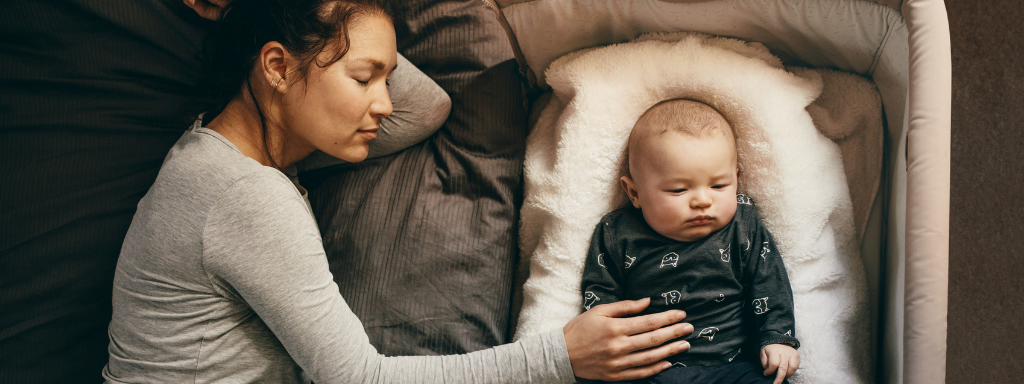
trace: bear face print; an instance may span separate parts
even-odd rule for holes
[[[586,310],[590,310],[593,305],[601,299],[595,294],[592,292],[588,291],[586,292],[585,293],[584,302],[584,306]]]
[[[677,304],[681,301],[681,295],[679,291],[674,290],[660,294],[665,298],[666,305],[670,305]]]
[[[659,268],[662,268],[669,265],[676,268],[679,260],[679,255],[673,252],[665,255],[662,260],[661,264]]]
[[[769,310],[767,303],[768,297],[757,299],[753,301],[753,307],[754,313],[759,315],[768,312]]]

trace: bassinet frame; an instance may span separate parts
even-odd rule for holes
[[[885,151],[882,186],[872,210],[868,233],[861,245],[877,311],[876,381],[880,383],[940,383],[945,381],[948,272],[951,76],[949,29],[944,2],[937,0],[803,0],[800,4],[818,6],[863,19],[853,23],[858,28],[880,28],[878,35],[840,30],[811,22],[803,23],[793,15],[783,15],[772,25],[758,25],[772,33],[765,39],[696,27],[680,28],[762,42],[788,62],[856,72],[873,80],[881,93],[886,120]],[[531,5],[558,0],[484,0],[507,32],[526,87],[527,103],[546,89],[542,73],[554,58],[585,47],[624,42],[647,30],[631,28],[615,30],[623,21],[573,19],[572,30],[586,35],[558,34],[542,41],[532,38],[526,18],[509,17],[509,13],[529,13]],[[756,4],[779,8],[784,0],[634,0],[674,3],[681,7],[710,2],[733,5]],[[817,46],[801,49],[788,44],[809,36],[771,29],[795,26],[808,28],[800,33],[815,33]],[[851,44],[875,48],[860,56],[847,47]],[[578,5],[621,0],[572,0]]]

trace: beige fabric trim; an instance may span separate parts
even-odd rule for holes
[[[868,0],[866,1],[871,1],[880,4],[888,6],[897,10],[899,10],[902,8],[903,0]],[[522,1],[527,1],[525,0],[519,0]]]
[[[901,8],[909,29],[910,67],[909,126],[907,140],[906,262],[904,344],[904,383],[913,384],[945,383],[948,285],[951,87],[951,57],[948,20],[944,4],[941,0],[906,0]]]

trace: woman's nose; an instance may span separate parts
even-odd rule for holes
[[[371,104],[370,109],[370,113],[380,118],[388,117],[393,111],[393,106],[388,92],[386,86],[383,89]]]

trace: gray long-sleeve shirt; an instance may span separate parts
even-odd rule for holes
[[[108,363],[102,374],[110,382],[261,382],[374,383],[397,382],[436,383],[466,383],[573,382],[573,375],[561,330],[525,339],[515,343],[459,356],[407,357],[383,357],[371,346],[361,324],[343,300],[330,272],[317,227],[303,194],[285,175],[244,156],[227,140],[212,130],[194,126],[180,139],[167,156],[156,181],[139,206],[125,240],[115,273]]]

